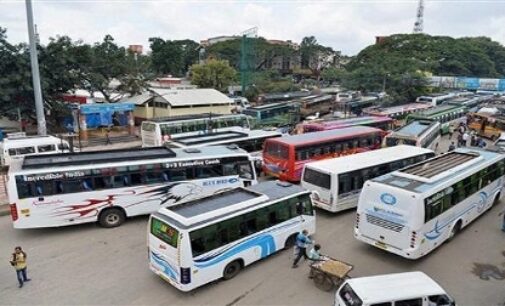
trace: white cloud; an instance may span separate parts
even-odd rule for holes
[[[259,35],[272,39],[288,39],[299,42],[304,36],[313,35],[322,43],[346,54],[354,54],[374,41],[374,36],[411,32],[415,20],[417,1],[413,0],[394,1],[390,0],[376,1],[369,0],[347,1],[275,1],[140,1],[38,1],[34,1],[35,20],[43,43],[57,35],[65,35],[91,43],[101,40],[107,34],[111,34],[121,45],[142,44],[147,47],[149,37],[161,37],[165,39],[183,39],[188,38],[198,41],[212,36],[240,34],[244,30],[255,26],[259,27]],[[488,36],[504,44],[505,40],[504,18],[505,1],[433,1],[425,1],[425,32],[436,35],[465,36]],[[0,27],[7,27],[9,40],[13,42],[27,41],[25,8],[24,1],[0,1]]]

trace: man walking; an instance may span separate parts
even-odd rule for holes
[[[30,280],[27,276],[26,269],[27,271],[27,267],[26,260],[27,256],[20,246],[16,246],[18,247],[15,247],[15,251],[12,255],[11,265],[16,269],[17,278],[19,283],[19,288],[22,288],[24,283],[30,281]]]
[[[304,230],[296,236],[296,257],[293,263],[292,268],[297,268],[297,265],[299,261],[303,256],[305,260],[309,258],[308,257],[306,253],[307,245],[312,243],[311,239],[308,236],[308,230]]]

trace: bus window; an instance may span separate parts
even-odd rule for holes
[[[246,179],[251,179],[253,178],[253,174],[251,164],[249,163],[241,163],[243,164],[239,164],[238,167],[239,177]]]
[[[49,152],[56,151],[56,146],[54,144],[51,144],[47,145],[41,145],[37,147],[39,153]]]

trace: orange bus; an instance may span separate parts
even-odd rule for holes
[[[337,157],[376,149],[380,148],[385,132],[377,128],[361,126],[342,128],[343,129],[322,131],[304,134],[266,139],[263,151],[263,168],[264,173],[278,178],[285,181],[296,182],[300,181],[303,168],[305,164],[313,161]]]

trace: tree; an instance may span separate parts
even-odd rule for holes
[[[347,77],[347,72],[345,69],[332,67],[327,67],[322,70],[321,75],[322,79],[327,82],[332,83],[336,82],[340,82]]]
[[[190,66],[198,61],[199,52],[199,44],[194,41],[188,39],[184,40],[177,40],[171,41],[162,39],[157,37],[149,38],[151,53],[152,69],[160,74],[169,74],[177,76],[183,76],[188,70]]]
[[[314,77],[319,80],[321,72],[324,68],[328,67],[333,64],[335,60],[336,52],[332,48],[323,46],[319,44],[314,36],[309,36],[303,38],[300,44],[300,49],[301,65],[302,69],[310,69]]]
[[[237,75],[237,71],[232,67],[231,67],[227,61],[211,59],[204,64],[196,64],[191,67],[192,79],[192,83],[200,87],[205,88],[213,88],[223,92],[228,89],[226,88],[236,79]]]

